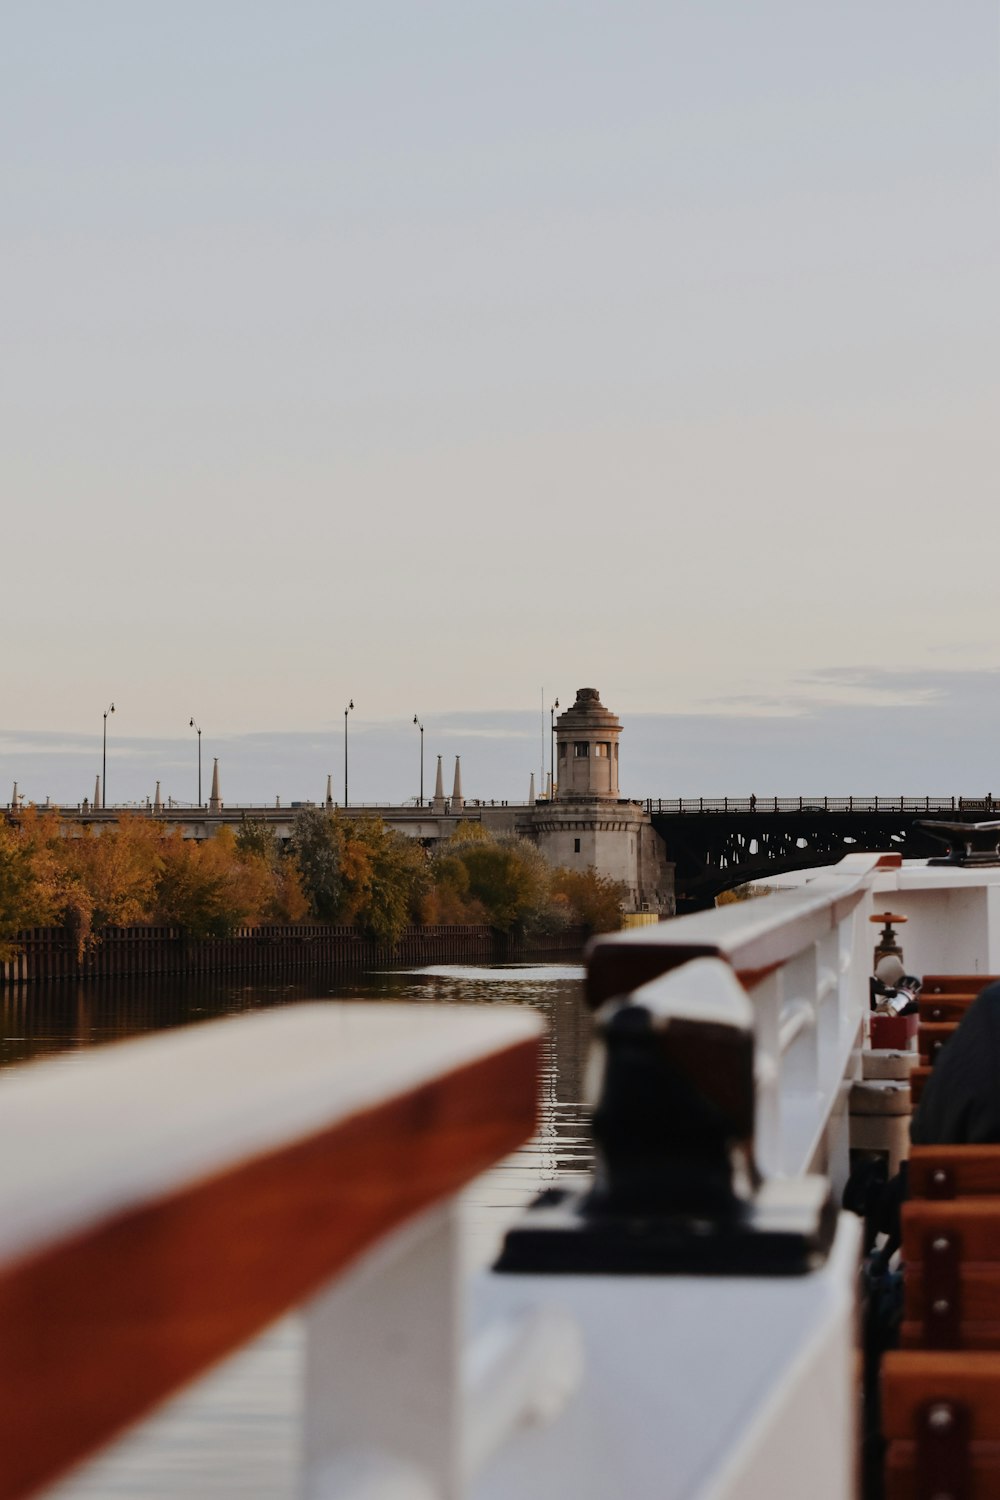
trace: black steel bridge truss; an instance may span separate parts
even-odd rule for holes
[[[918,824],[922,822],[975,822],[1000,816],[1000,803],[991,798],[747,798],[648,800],[645,806],[674,866],[678,911],[710,907],[719,894],[740,885],[765,881],[777,874],[835,863],[850,852],[896,851],[906,858],[938,857],[946,854],[946,846]]]

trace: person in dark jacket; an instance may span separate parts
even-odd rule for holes
[[[1000,981],[987,986],[971,1005],[951,1038],[937,1057],[911,1124],[911,1141],[916,1145],[1000,1143]]]

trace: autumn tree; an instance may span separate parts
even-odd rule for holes
[[[17,953],[17,945],[13,940],[19,932],[34,926],[46,925],[53,920],[55,912],[50,893],[37,875],[37,850],[19,822],[0,821],[0,961],[8,960]]]
[[[270,894],[260,911],[261,919],[281,923],[300,922],[310,914],[310,904],[303,888],[298,868],[292,855],[284,850],[273,828],[261,819],[244,819],[234,837],[237,856],[250,869],[259,868],[267,882]]]
[[[210,840],[184,840],[178,830],[171,831],[164,840],[162,848],[163,866],[157,894],[157,915],[159,920],[184,929],[191,938],[228,937],[238,928],[258,920],[273,895],[267,869],[259,859],[247,861],[240,858],[232,830],[221,827]]]
[[[380,817],[341,820],[341,872],[342,890],[339,911],[343,920],[355,922],[365,935],[382,944],[392,946],[397,942],[405,927],[419,916],[421,900],[429,882],[427,857],[421,844],[389,828]]]
[[[157,902],[157,889],[163,865],[164,826],[145,817],[123,814],[114,825],[103,827],[96,835],[88,827],[80,836],[63,840],[63,861],[68,885],[78,884],[86,895],[92,928],[98,930],[108,926],[127,926],[150,921]]]
[[[18,851],[9,866],[7,884],[16,906],[10,913],[14,932],[32,926],[59,924],[65,926],[80,957],[91,937],[92,898],[68,859],[70,840],[62,837],[58,815],[29,805],[7,824],[9,861],[11,851]],[[30,880],[24,885],[23,878],[25,861],[30,872]]]
[[[468,869],[463,860],[446,845],[444,851],[433,858],[428,869],[430,877],[421,900],[421,920],[428,925],[447,924],[486,923],[487,917],[483,904],[470,894],[470,878]]]
[[[775,888],[764,884],[745,883],[733,887],[722,892],[716,897],[716,907],[756,899],[770,895]]]
[[[589,933],[617,930],[621,925],[621,915],[628,898],[628,888],[626,884],[601,875],[591,868],[576,870],[561,867],[552,871],[551,892],[554,902],[565,903],[566,918],[569,925],[582,927]]]

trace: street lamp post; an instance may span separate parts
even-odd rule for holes
[[[554,718],[555,712],[559,707],[559,701],[557,697],[550,709],[550,797],[554,798],[555,794],[556,781],[554,751]]]
[[[106,757],[107,735],[107,722],[109,714],[113,714],[116,708],[113,701],[104,712],[102,766],[101,799],[102,811],[106,806]]]
[[[195,727],[198,738],[198,804],[199,810],[202,806],[202,770],[201,747],[201,738],[202,732],[192,716],[189,721],[190,727]]]
[[[348,713],[354,709],[353,698],[344,711],[345,724],[344,731],[344,805],[346,810],[348,803]]]
[[[420,758],[419,807],[422,808],[424,800],[424,727],[415,713],[413,723],[419,728],[420,736]]]

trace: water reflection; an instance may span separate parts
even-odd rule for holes
[[[582,1170],[590,1159],[583,1116],[582,1091],[590,1022],[581,998],[582,967],[563,964],[433,965],[420,968],[387,968],[350,977],[338,971],[286,983],[245,983],[222,976],[190,980],[175,977],[21,986],[0,992],[0,1070],[39,1057],[55,1058],[70,1066],[82,1049],[138,1035],[305,1000],[329,999],[456,1004],[516,1004],[536,1007],[549,1023],[544,1047],[538,1135],[513,1166],[510,1193],[522,1198],[526,1189],[544,1185],[562,1172]]]

